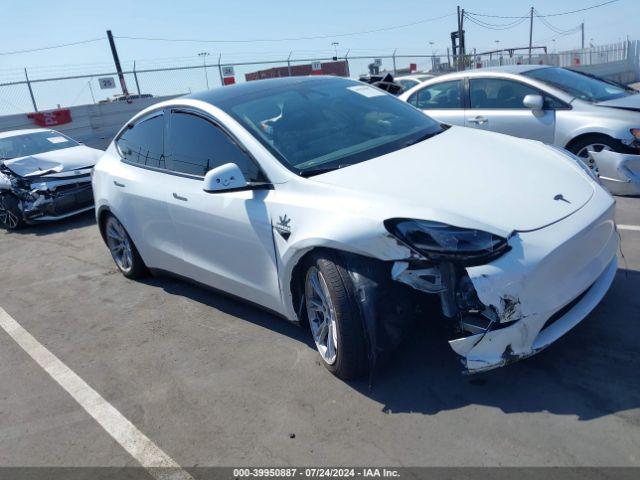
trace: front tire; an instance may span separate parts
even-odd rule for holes
[[[109,214],[104,223],[104,231],[107,245],[114,261],[116,265],[123,275],[128,278],[133,279],[144,277],[147,273],[147,269],[134,244],[127,232],[117,218]]]
[[[624,153],[624,145],[619,141],[605,135],[599,134],[592,134],[581,139],[570,145],[567,149],[583,160],[583,161],[594,173],[598,174],[598,168],[593,158],[587,153],[590,151],[598,152],[605,151],[611,151]]]
[[[353,296],[354,286],[348,273],[332,254],[318,254],[312,258],[306,271],[304,288],[306,308],[310,329],[323,364],[332,373],[342,379],[351,379],[364,375],[369,369],[366,340],[361,315]]]
[[[7,230],[18,230],[24,226],[24,222],[22,212],[20,208],[20,203],[18,198],[9,193],[0,194],[0,225]]]

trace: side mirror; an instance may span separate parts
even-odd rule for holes
[[[211,193],[233,190],[249,186],[240,168],[234,163],[228,163],[208,171],[204,178],[203,191]]]
[[[541,95],[533,94],[529,94],[524,97],[523,101],[523,105],[528,108],[534,111],[539,111],[543,110],[544,106],[544,100]]]

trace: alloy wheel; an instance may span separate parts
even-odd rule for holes
[[[306,307],[311,331],[318,350],[322,358],[327,364],[332,365],[335,363],[337,356],[337,343],[336,312],[331,300],[325,279],[319,269],[314,266],[310,268],[306,276],[305,289],[305,293]]]
[[[118,220],[113,217],[111,217],[107,220],[106,229],[107,244],[114,260],[119,268],[124,272],[128,273],[132,269],[133,263],[133,254],[130,240],[126,232]]]
[[[6,207],[5,202],[5,197],[0,195],[0,222],[4,225],[9,229],[14,229],[18,226],[19,222],[19,218],[12,211]]]
[[[610,151],[614,150],[609,146],[601,143],[594,143],[585,146],[577,152],[577,156],[584,160],[585,164],[593,171],[598,174],[598,168],[593,157],[589,153],[589,151],[599,152],[604,151]]]

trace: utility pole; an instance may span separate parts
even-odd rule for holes
[[[115,44],[111,30],[107,30],[107,35],[113,57],[116,69],[118,75],[124,97],[128,97],[129,93],[127,89],[125,79],[122,70],[120,62]]]
[[[581,48],[584,49],[585,47],[585,37],[584,26],[584,22],[582,22],[581,25]]]
[[[466,69],[466,52],[464,24],[464,18],[465,12],[462,8],[460,18],[460,33],[461,37],[460,38],[460,52],[462,60],[462,70]]]
[[[530,24],[529,45],[528,54],[529,60],[529,64],[533,63],[532,62],[532,41],[533,23],[534,7],[532,6],[530,10]]]
[[[457,69],[458,71],[462,70],[461,65],[460,56],[462,52],[461,51],[462,34],[461,11],[460,6],[457,6],[458,29],[458,41],[457,56],[455,59],[457,63]]]

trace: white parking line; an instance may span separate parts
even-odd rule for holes
[[[166,479],[193,480],[191,476],[98,393],[40,343],[8,314],[5,310],[0,307],[0,325],[15,342],[66,391],[76,400],[85,411],[91,415],[104,430],[110,435],[156,479]]]
[[[627,225],[621,224],[623,225],[618,224],[620,225],[617,225],[618,229],[623,230],[640,231],[640,226],[632,225]]]

